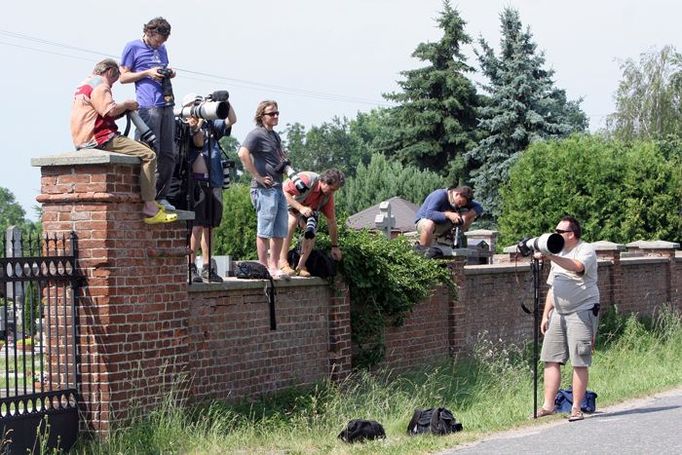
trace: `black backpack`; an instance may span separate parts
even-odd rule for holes
[[[427,409],[416,409],[407,427],[407,434],[412,435],[426,433],[430,433],[438,435],[443,435],[463,430],[462,424],[457,422],[452,412],[445,408],[429,408]]]
[[[272,278],[267,268],[262,264],[258,262],[254,261],[239,261],[236,266],[235,275],[236,278],[245,279],[270,279]]]
[[[270,282],[265,292],[268,299],[270,315],[270,330],[276,330],[276,321],[275,306],[276,290],[274,285],[274,281],[267,268],[261,263],[254,261],[238,261],[235,270],[235,277],[241,279],[266,279]]]
[[[327,253],[313,248],[305,264],[305,267],[312,276],[323,278],[328,278],[336,276],[336,263]],[[295,267],[298,263],[300,256],[298,249],[291,249],[288,254],[288,261],[291,267]]]
[[[384,429],[382,425],[376,421],[372,420],[353,419],[347,424],[346,428],[339,433],[338,438],[348,443],[361,442],[365,440],[371,440],[386,437]]]

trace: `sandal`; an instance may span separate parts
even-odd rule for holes
[[[537,409],[535,417],[532,413],[529,417],[531,419],[535,418],[539,418],[553,415],[555,414],[555,410],[547,410],[543,407]]]
[[[168,213],[164,210],[160,208],[154,216],[145,217],[143,221],[147,224],[151,224],[168,223],[176,221],[178,217],[176,213]]]
[[[584,415],[582,411],[580,410],[573,410],[571,414],[568,419],[569,422],[579,421],[584,419]]]

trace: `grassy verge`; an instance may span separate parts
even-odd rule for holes
[[[319,454],[410,454],[429,453],[479,438],[485,433],[534,424],[527,419],[532,409],[532,374],[528,347],[504,346],[482,335],[472,359],[445,363],[407,375],[393,376],[389,373],[374,374],[358,373],[341,384],[324,383],[307,390],[291,391],[263,401],[243,406],[231,406],[215,403],[188,411],[175,406],[171,399],[156,413],[134,421],[130,428],[116,432],[105,442],[93,442],[80,446],[74,453],[103,454]],[[621,317],[614,313],[604,316],[601,326],[601,339],[591,371],[590,388],[598,393],[597,408],[680,385],[682,376],[682,325],[679,312],[664,309],[658,317],[644,321]],[[446,406],[463,424],[466,431],[445,437],[422,436],[409,438],[404,431],[415,407]],[[387,439],[350,446],[335,438],[349,420],[355,418],[377,419],[386,429]],[[568,386],[570,369],[565,367],[563,384]]]

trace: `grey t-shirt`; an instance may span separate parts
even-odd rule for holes
[[[568,314],[592,308],[594,304],[599,303],[600,294],[597,284],[597,257],[595,251],[589,243],[581,241],[569,252],[561,251],[558,256],[580,261],[583,265],[585,270],[580,274],[567,270],[552,261],[551,268],[547,282],[550,286],[554,299],[554,307],[558,314]]]
[[[284,160],[284,153],[282,149],[280,136],[273,130],[269,130],[264,127],[259,126],[250,132],[241,145],[250,151],[254,165],[259,174],[264,177],[269,176],[273,179],[274,185],[280,187],[283,180],[283,174],[275,172],[275,168]],[[255,179],[251,180],[251,188],[262,187]]]

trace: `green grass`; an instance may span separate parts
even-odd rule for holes
[[[532,377],[530,347],[505,346],[482,334],[472,358],[440,364],[408,375],[394,376],[386,372],[372,375],[360,372],[341,384],[323,383],[311,389],[291,391],[248,405],[232,406],[216,403],[187,410],[175,405],[172,397],[155,413],[132,421],[127,429],[115,431],[107,441],[82,443],[73,453],[102,454],[405,454],[429,453],[479,438],[486,433],[535,424],[527,419],[532,410]],[[661,312],[658,317],[641,322],[632,317],[624,318],[613,312],[603,318],[598,349],[591,370],[590,389],[599,393],[598,408],[680,385],[682,376],[682,326],[679,313],[668,309]],[[409,437],[404,432],[415,407],[446,406],[463,424],[466,431],[445,437],[423,436]],[[351,446],[335,438],[349,420],[355,418],[377,419],[386,429],[387,439]],[[564,386],[569,384],[570,368],[564,368]]]

